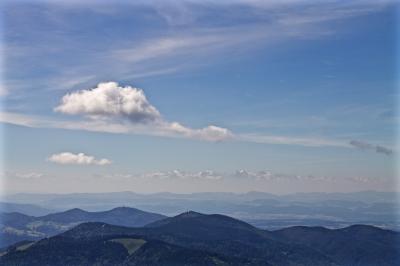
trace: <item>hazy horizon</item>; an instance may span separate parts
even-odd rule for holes
[[[262,193],[269,194],[275,196],[286,196],[300,194],[347,194],[370,193],[380,193],[397,194],[400,196],[400,191],[390,190],[385,191],[383,190],[358,190],[345,192],[343,191],[334,191],[330,192],[320,191],[300,192],[284,193],[278,193],[256,190],[251,190],[242,192],[228,191],[208,191],[186,192],[157,191],[153,192],[143,192],[123,190],[118,191],[109,191],[87,192],[64,192],[60,193],[50,192],[17,192],[7,191],[2,195],[5,196],[16,195],[20,194],[43,195],[61,195],[84,194],[108,194],[129,193],[146,196],[147,195],[165,194],[178,195],[209,194],[229,194],[242,195],[256,193]],[[0,198],[1,200],[5,198]]]

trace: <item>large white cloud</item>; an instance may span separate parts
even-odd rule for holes
[[[111,161],[107,159],[103,158],[104,159],[97,159],[93,156],[87,155],[83,153],[73,154],[75,153],[67,152],[61,152],[63,153],[54,154],[50,156],[47,160],[54,163],[62,164],[66,164],[87,165],[104,165],[111,164]]]
[[[157,109],[147,99],[143,90],[129,86],[123,87],[115,82],[99,83],[96,88],[73,92],[66,95],[62,98],[60,105],[53,109],[57,112],[73,115],[81,115],[87,118],[86,123],[91,125],[95,124],[97,128],[105,126],[105,128],[118,129],[119,132],[130,133],[140,133],[163,136],[178,136],[209,141],[222,141],[233,137],[233,134],[227,129],[212,125],[198,129],[193,129],[185,126],[177,122],[170,122],[165,120]]]
[[[56,111],[68,114],[81,114],[94,117],[124,117],[135,122],[142,123],[161,119],[159,111],[149,103],[144,93],[141,89],[134,88],[129,86],[125,87],[121,87],[115,82],[107,82],[105,83],[100,83],[95,89],[77,91],[66,95],[62,98],[61,103],[55,110]]]

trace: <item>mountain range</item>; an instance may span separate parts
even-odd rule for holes
[[[398,219],[400,212],[398,203],[399,194],[394,192],[365,191],[348,193],[301,193],[282,195],[254,191],[246,193],[214,192],[184,194],[166,193],[141,194],[127,191],[125,192],[57,194],[22,194],[6,195],[3,200],[15,204],[33,204],[45,209],[59,212],[71,209],[77,206],[89,211],[103,211],[122,206],[127,206],[161,214],[168,216],[173,216],[188,210],[193,210],[203,213],[218,213],[230,216],[247,222],[257,227],[272,230],[298,225],[315,226],[323,226],[329,228],[340,228],[356,224],[363,224],[372,225],[400,231],[400,224]],[[14,211],[33,216],[42,216],[44,213],[34,214],[27,213],[19,209],[13,210],[9,208],[4,212]]]
[[[247,223],[224,215],[214,214],[208,215],[190,211],[175,216],[157,220],[142,227],[131,227],[112,225],[101,222],[82,223],[60,234],[34,242],[26,242],[18,243],[4,250],[0,258],[0,265],[160,265],[325,265],[399,265],[400,253],[400,236],[397,232],[364,225],[356,225],[340,229],[328,229],[320,227],[293,227],[272,231],[257,228]]]

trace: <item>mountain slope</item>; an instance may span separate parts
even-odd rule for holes
[[[240,239],[243,241],[255,241],[261,239],[266,239],[268,235],[267,231],[263,231],[256,228],[247,223],[227,216],[216,214],[206,215],[194,212],[187,212],[174,217],[163,219],[146,225],[147,228],[152,228],[158,232],[162,232],[164,234],[173,234],[176,236],[195,238],[197,240],[209,240]]]
[[[269,232],[261,230],[241,221],[222,215],[208,215],[192,212],[188,212],[171,218],[167,218],[151,224],[143,228],[132,228],[111,226],[106,224],[96,223],[82,224],[64,233],[63,236],[76,239],[77,241],[98,238],[113,236],[132,235],[144,237],[191,249],[201,250],[209,252],[215,252],[224,256],[236,258],[237,260],[244,259],[250,259],[252,264],[256,264],[268,262],[274,265],[281,265],[287,262],[292,264],[307,265],[311,263],[314,265],[335,265],[332,260],[319,252],[312,249],[294,244],[281,243],[281,242],[272,238]]]
[[[327,255],[342,265],[397,265],[400,261],[400,234],[396,232],[388,230],[384,230],[376,227],[363,225],[356,225],[345,228],[333,230],[327,229],[320,227],[305,227],[301,226],[288,228],[273,232],[278,237],[291,243],[295,243],[311,247]]]
[[[37,266],[72,265],[78,266],[82,265],[123,265],[125,266],[130,265],[134,266],[139,265],[214,265],[246,265],[249,261],[230,258],[210,252],[189,249],[154,240],[148,240],[141,238],[136,238],[127,236],[123,238],[115,237],[98,238],[76,241],[76,239],[70,238],[63,236],[56,236],[51,238],[42,240],[32,245],[24,243],[20,246],[15,246],[2,256],[0,256],[0,264],[3,265]],[[136,247],[132,249],[132,243],[135,243]]]

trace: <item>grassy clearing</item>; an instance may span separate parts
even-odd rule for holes
[[[146,241],[142,239],[124,238],[119,238],[117,239],[112,239],[111,241],[119,243],[123,245],[127,250],[129,254],[130,255],[134,253],[137,250],[144,244],[146,243]]]
[[[18,251],[22,251],[27,249],[35,243],[36,242],[30,242],[32,243],[28,243],[17,247],[16,250]]]

